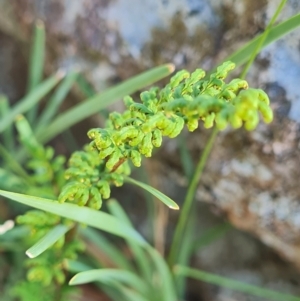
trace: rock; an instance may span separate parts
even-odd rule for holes
[[[300,171],[300,137],[299,124],[290,120],[275,119],[274,123],[267,126],[261,125],[258,131],[248,134],[242,131],[232,132],[221,134],[210,159],[203,180],[204,185],[210,187],[211,194],[206,193],[201,185],[198,191],[199,200],[209,202],[224,212],[231,222],[237,227],[254,234],[263,242],[277,251],[281,256],[300,268],[300,242],[299,238],[300,224],[300,189],[299,185]]]
[[[34,20],[40,19],[44,21],[47,32],[47,73],[51,73],[60,68],[68,69],[76,67],[83,71],[98,91],[113,83],[120,81],[155,65],[170,62],[175,63],[178,69],[185,68],[192,70],[198,67],[209,69],[216,65],[216,61],[224,59],[264,28],[274,13],[278,2],[264,0],[242,1],[237,2],[233,0],[220,1],[160,0],[131,1],[130,10],[126,0],[109,1],[105,0],[85,0],[73,2],[65,0],[23,0],[22,2],[1,0],[0,5],[0,30],[21,42],[29,44],[31,31]],[[259,59],[268,63],[266,68],[260,65],[251,68],[249,78],[252,83],[262,87],[275,82],[286,91],[286,97],[292,108],[288,115],[298,121],[300,114],[299,89],[296,89],[300,70],[300,60],[298,54],[298,48],[300,37],[300,28],[262,51]],[[281,21],[293,15],[299,8],[298,1],[289,1],[279,18]]]

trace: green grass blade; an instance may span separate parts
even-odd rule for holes
[[[14,145],[14,140],[13,129],[12,125],[9,125],[5,130],[3,133],[3,143],[6,148],[10,151],[13,151]],[[0,119],[4,118],[10,111],[9,101],[5,95],[0,95]]]
[[[26,112],[40,101],[61,79],[64,75],[64,73],[60,71],[54,75],[48,78],[48,79],[44,81],[40,84],[31,92],[18,102],[15,106],[11,108],[10,112],[4,118],[0,120],[0,132],[2,132],[12,123],[13,123],[15,117],[19,114]]]
[[[148,279],[150,282],[152,278],[152,269],[150,264],[149,259],[142,248],[137,244],[132,241],[128,240],[127,242],[129,246],[135,260],[144,278],[144,279]],[[110,199],[107,203],[108,209],[110,213],[130,227],[133,227],[132,223],[123,209],[117,201],[113,199]]]
[[[27,187],[26,183],[22,178],[18,177],[6,169],[0,168],[0,189],[13,191],[16,192],[22,192],[26,191]]]
[[[194,240],[193,244],[190,245],[190,252],[192,253],[210,244],[224,235],[230,230],[232,229],[232,226],[228,223],[225,222],[212,228],[208,230],[199,238],[195,240]]]
[[[248,294],[264,298],[269,301],[271,300],[276,301],[300,301],[300,297],[293,296],[288,294],[285,294],[248,284],[238,281],[233,280],[213,274],[199,270],[186,267],[182,266],[175,266],[174,272],[183,276],[193,278],[208,283],[238,291]]]
[[[28,83],[28,92],[31,92],[41,81],[43,74],[44,61],[45,53],[45,31],[44,24],[41,20],[37,20],[34,27],[34,31],[32,44],[30,58],[29,74]]]
[[[197,210],[192,210],[192,211],[189,216],[189,221],[187,222],[185,234],[182,239],[181,245],[180,248],[180,252],[178,253],[177,264],[186,266],[190,264],[190,262],[192,254],[190,250],[191,246],[192,245],[195,238],[195,234],[194,230],[196,229],[197,214]],[[186,289],[186,281],[187,281],[186,277],[180,276],[182,275],[174,275],[174,279],[175,285],[178,295],[181,300],[182,298],[183,300]]]
[[[76,260],[65,259],[63,264],[65,269],[70,272],[74,273],[78,273],[86,271],[93,269],[92,268],[86,264]]]
[[[154,68],[139,75],[133,77],[120,84],[94,96],[63,113],[54,120],[44,132],[37,136],[41,142],[46,142],[65,130],[82,120],[92,115],[97,113],[104,108],[125,96],[133,93],[144,87],[153,83],[169,75],[174,69],[174,65],[169,64]]]
[[[51,230],[43,237],[30,248],[26,251],[26,255],[30,258],[34,258],[38,256],[48,249],[64,235],[70,230],[70,227],[63,225],[57,225]]]
[[[69,285],[76,285],[99,281],[105,284],[109,284],[112,281],[116,281],[124,284],[129,286],[134,289],[135,289],[144,295],[148,295],[148,288],[146,284],[143,280],[133,273],[125,270],[111,269],[96,269],[92,270],[81,272],[77,274],[70,280]]]
[[[19,139],[21,143],[25,148],[30,155],[34,157],[37,155],[42,147],[38,142],[35,137],[33,133],[30,125],[26,118],[22,115],[18,115],[16,118],[16,122],[15,123],[16,127],[19,137]]]
[[[83,74],[79,74],[76,81],[78,87],[85,96],[86,97],[90,98],[94,96],[97,93],[93,86],[87,81]],[[110,113],[108,109],[103,108],[99,113],[106,119],[108,119],[109,113]]]
[[[132,301],[132,299],[125,297],[124,296],[124,292],[123,287],[122,287],[116,282],[111,281],[110,286],[109,285],[105,285],[101,283],[96,283],[96,286],[100,288],[103,291],[109,296],[110,296],[112,300],[119,301],[119,300],[126,301]],[[74,273],[78,273],[91,270],[92,268],[84,263],[78,261],[70,260],[65,260],[64,263],[64,267],[69,271]]]
[[[16,253],[23,252],[24,249],[23,248],[20,242],[12,241],[2,241],[1,239],[0,244],[0,246],[1,252],[6,251],[4,252],[8,252],[8,251],[13,253],[16,252]]]
[[[25,236],[27,236],[30,234],[27,226],[14,226],[14,227],[4,233],[0,234],[1,240],[10,241],[23,240]]]
[[[153,195],[158,199],[168,206],[169,208],[177,210],[179,209],[179,207],[174,201],[164,194],[156,189],[146,184],[133,179],[128,177],[125,177],[125,182],[133,184],[140,187],[147,191]]]
[[[128,271],[113,269],[95,269],[81,272],[77,274],[70,280],[69,285],[77,285],[84,284],[97,281],[101,283],[116,289],[120,291],[128,300],[135,300],[139,301],[144,300],[149,300],[144,296],[147,296],[148,292],[147,286],[139,277],[132,273]],[[130,288],[125,287],[129,286]]]
[[[30,176],[27,173],[23,168],[18,162],[15,158],[5,147],[0,144],[0,154],[4,162],[5,167],[7,168],[22,178],[29,183],[32,183]]]
[[[284,7],[287,1],[288,0],[281,0],[281,2],[277,8],[275,13],[268,24],[264,32],[261,36],[256,45],[256,47],[252,54],[251,55],[240,76],[241,79],[245,79],[246,75],[247,74],[255,59],[257,55],[261,50],[262,46],[272,27],[278,16]]]
[[[0,226],[0,248],[2,252],[4,251],[17,252],[15,253],[22,252],[23,252],[22,248],[23,249],[21,241],[23,241],[24,237],[30,234],[27,227],[25,226],[15,226],[13,221],[11,220],[7,220],[1,225]],[[2,184],[0,178],[0,185]]]
[[[161,294],[162,297],[157,300],[171,301],[178,300],[175,287],[171,273],[165,260],[158,252],[158,251],[149,245],[148,244],[146,248],[153,261],[155,269],[157,270],[157,274],[160,278],[160,282],[159,283],[161,287],[157,289],[157,293]]]
[[[171,267],[177,263],[177,259],[180,255],[179,254],[181,250],[180,246],[182,242],[182,238],[184,237],[186,229],[186,225],[189,219],[192,208],[193,208],[196,191],[200,180],[204,170],[205,166],[214,144],[214,142],[218,133],[218,129],[214,128],[212,131],[203,151],[202,152],[189,185],[185,198],[179,219],[175,229],[174,237],[172,242],[168,260],[169,266]]]
[[[150,241],[154,241],[155,237],[155,223],[157,216],[155,197],[147,192],[147,191],[143,190],[143,196],[146,202],[146,208],[147,216],[145,228],[146,226],[148,230],[148,240]],[[137,178],[142,182],[148,184],[150,183],[149,175],[146,166],[142,164],[141,167],[137,168],[135,172],[136,174],[136,178]]]
[[[76,80],[76,82],[79,88],[86,97],[93,97],[96,93],[96,92],[92,86],[90,84],[85,78],[83,75],[84,74],[79,74],[79,75]]]
[[[138,244],[145,245],[146,243],[140,234],[133,229],[124,224],[114,217],[106,213],[88,208],[66,203],[61,204],[55,201],[47,199],[21,194],[0,190],[0,195],[25,205],[61,216],[99,229],[126,239],[133,240]]]
[[[112,260],[111,261],[119,267],[125,270],[133,271],[134,269],[130,263],[128,259],[119,249],[116,245],[109,242],[102,234],[95,230],[91,228],[87,228],[83,229],[80,229],[80,231],[81,235],[97,248],[107,256]]]
[[[111,283],[110,284],[111,288],[112,288],[118,291],[122,294],[122,298],[115,298],[115,301],[121,301],[119,300],[126,301],[149,301],[151,300],[147,298],[147,299],[136,291],[126,287],[125,286],[120,284],[120,283],[116,281]]]
[[[300,14],[298,14],[281,23],[271,29],[270,30],[268,35],[262,44],[262,48],[263,48],[279,39],[288,33],[300,26]],[[246,45],[239,49],[224,60],[225,61],[229,60],[233,62],[238,66],[244,63],[249,60],[252,54],[255,50],[261,38],[264,33],[262,33],[248,43]]]
[[[34,27],[34,32],[31,51],[30,57],[29,70],[28,81],[28,85],[27,92],[33,91],[42,80],[44,66],[45,48],[45,31],[44,24],[41,20],[37,20]],[[33,106],[28,113],[28,119],[31,121],[35,120],[36,115],[37,111],[37,106]]]
[[[36,125],[37,131],[35,131],[37,134],[43,132],[44,128],[48,125],[58,111],[59,107],[72,87],[77,78],[79,74],[77,71],[71,71],[71,72],[66,75],[66,76],[61,82],[47,103]]]
[[[133,227],[133,226],[128,216],[117,200],[113,199],[109,199],[111,200],[108,200],[107,205],[109,212],[115,216],[119,219],[126,224],[131,227]]]
[[[147,279],[151,279],[151,266],[151,261],[153,261],[157,273],[161,279],[160,283],[161,287],[155,288],[155,291],[152,291],[153,296],[159,294],[162,296],[159,300],[169,301],[176,300],[176,293],[174,285],[170,271],[165,261],[159,253],[154,248],[147,244],[146,248],[147,252],[150,256],[151,260],[148,259],[148,256],[145,255],[139,246],[134,246],[131,241],[130,246],[144,275],[146,275]],[[117,201],[113,200],[108,200],[108,209],[116,216],[127,224],[132,226],[132,225],[128,217],[122,208]]]
[[[189,180],[191,179],[194,171],[194,163],[192,159],[192,157],[188,149],[186,141],[187,137],[182,137],[185,135],[179,135],[178,140],[179,151],[180,153],[181,164],[183,168],[185,176]]]
[[[178,255],[177,264],[183,266],[189,265],[190,259],[194,252],[210,244],[214,241],[218,239],[222,236],[226,234],[233,227],[228,223],[223,223],[212,228],[206,231],[201,237],[197,239],[193,230],[196,229],[196,211],[192,211],[190,216],[190,220],[188,224],[182,242],[179,254]],[[175,280],[176,286],[179,296],[183,298],[183,295],[185,291],[186,277],[179,275],[175,275]]]

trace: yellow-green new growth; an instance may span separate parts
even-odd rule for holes
[[[228,74],[236,66],[231,62],[226,62],[217,68],[217,71],[205,79],[205,73],[202,69],[198,69],[191,74],[184,69],[171,78],[170,83],[160,90],[156,87],[141,93],[141,103],[137,103],[128,95],[124,100],[127,109],[123,114],[111,113],[106,128],[91,129],[87,134],[92,141],[85,152],[79,152],[72,156],[69,163],[70,167],[66,172],[67,184],[62,191],[59,197],[60,201],[74,201],[81,205],[87,205],[94,208],[100,208],[102,198],[108,198],[110,193],[109,184],[123,185],[123,175],[131,174],[128,164],[128,158],[138,168],[141,164],[142,155],[150,158],[153,148],[161,146],[163,136],[173,138],[180,134],[185,124],[190,131],[194,131],[199,126],[199,121],[203,122],[205,129],[215,126],[221,131],[229,125],[236,129],[244,126],[248,130],[253,130],[259,124],[259,112],[267,123],[272,121],[273,114],[269,104],[269,99],[266,93],[259,89],[248,89],[248,84],[245,80],[234,79],[228,84],[224,81]]]

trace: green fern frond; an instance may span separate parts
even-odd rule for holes
[[[189,131],[194,131],[201,121],[206,129],[216,126],[220,130],[224,130],[229,124],[235,129],[243,126],[249,131],[255,129],[259,122],[259,113],[267,124],[273,120],[273,113],[269,105],[269,99],[266,93],[259,89],[248,88],[248,83],[241,79],[234,79],[228,83],[224,81],[230,72],[236,66],[231,62],[226,62],[217,68],[216,72],[205,78],[205,73],[202,69],[198,69],[191,74],[185,70],[180,71],[171,78],[170,83],[160,90],[156,87],[141,93],[141,103],[136,102],[128,95],[124,100],[127,110],[122,114],[114,112],[110,114],[109,120],[105,128],[90,129],[87,136],[93,141],[83,151],[74,153],[71,158],[65,176],[67,183],[63,188],[59,197],[60,202],[68,201],[97,209],[101,208],[102,200],[110,197],[110,185],[122,186],[123,182],[123,175],[130,175],[129,159],[134,166],[140,167],[142,156],[151,157],[154,147],[160,147],[164,136],[171,138],[178,136],[186,125]]]

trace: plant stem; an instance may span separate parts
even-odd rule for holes
[[[245,78],[251,66],[257,55],[260,51],[270,31],[280,12],[281,12],[287,1],[288,0],[282,0],[276,11],[266,28],[263,34],[259,40],[258,39],[257,45],[250,58],[243,70],[241,74],[240,78],[243,79]]]
[[[212,149],[216,137],[219,130],[215,127],[209,138],[208,142],[205,147],[199,161],[189,186],[183,205],[177,226],[176,227],[174,237],[169,256],[168,261],[169,265],[172,266],[175,264],[180,248],[180,244],[185,232],[187,221],[188,221],[192,206],[197,187],[207,161],[209,155]]]
[[[178,256],[181,243],[192,206],[197,186],[200,179],[205,166],[209,155],[214,143],[218,130],[215,128],[211,135],[199,161],[187,192],[179,219],[179,221],[176,227],[174,237],[169,256],[168,261],[169,265],[172,266],[174,265]],[[244,79],[259,51],[260,51],[265,40],[268,35],[271,28],[288,0],[282,0],[275,13],[267,26],[265,31],[259,40],[257,46],[251,56],[248,62],[242,72],[240,78]]]

